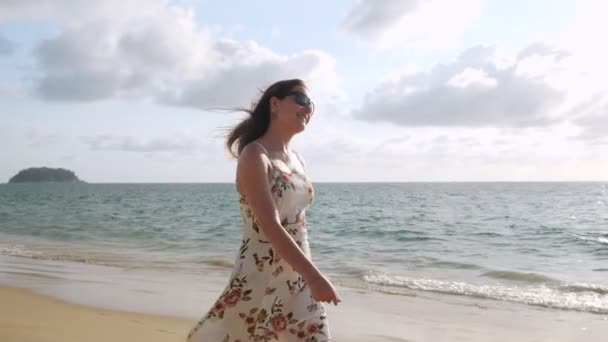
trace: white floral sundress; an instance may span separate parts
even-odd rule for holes
[[[272,245],[263,232],[245,197],[240,194],[240,207],[243,220],[242,242],[228,283],[220,296],[210,310],[203,316],[189,332],[186,342],[222,342],[271,341],[289,342],[293,341],[310,342],[320,342],[331,341],[324,305],[312,298],[309,287],[300,275],[276,253]],[[263,148],[271,163],[271,177],[270,186],[273,199],[280,215],[282,225],[310,260],[311,256],[307,235],[307,228],[305,210],[313,201],[314,191],[311,183],[305,173],[299,156],[300,166],[296,167],[297,171],[291,171],[284,162],[278,159],[271,159],[264,146],[258,143]]]

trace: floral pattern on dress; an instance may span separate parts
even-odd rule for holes
[[[243,235],[229,282],[212,306],[190,331],[187,338],[188,342],[240,342],[251,341],[260,342],[279,341],[320,342],[331,341],[324,306],[312,298],[309,288],[302,276],[298,273],[280,257],[263,231],[246,198],[239,191],[239,200],[243,222]],[[311,258],[307,235],[306,208],[311,205],[314,197],[314,188],[305,173],[294,171],[289,172],[279,166],[279,161],[271,159],[270,190],[281,219],[281,224],[305,255]]]

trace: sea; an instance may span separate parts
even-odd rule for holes
[[[461,183],[315,183],[315,199],[307,211],[308,235],[314,263],[338,286],[408,296],[417,293],[433,293],[511,302],[557,310],[573,310],[608,315],[608,182],[465,182]],[[170,274],[177,279],[217,272],[229,272],[237,255],[243,229],[235,183],[169,184],[121,184],[45,183],[41,184],[0,184],[0,284],[15,281],[40,282],[51,279],[65,291],[71,291],[67,284],[78,280],[102,283],[129,281],[130,277],[116,278],[118,274],[143,271],[153,274]],[[102,278],[96,269],[120,270],[113,279]],[[155,291],[151,282],[147,286],[138,286],[139,291]],[[216,283],[218,295],[223,278]]]

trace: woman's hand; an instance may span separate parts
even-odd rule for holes
[[[330,281],[320,273],[313,278],[307,282],[310,288],[312,297],[317,301],[322,302],[332,303],[333,302],[335,306],[342,301],[338,293]]]

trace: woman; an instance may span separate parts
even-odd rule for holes
[[[312,203],[314,192],[312,185],[305,173],[304,164],[300,156],[289,148],[292,136],[305,130],[313,113],[313,105],[308,96],[306,86],[300,79],[280,81],[270,86],[248,112],[250,116],[235,127],[228,135],[227,148],[238,161],[236,176],[236,186],[240,196],[241,213],[244,221],[242,241],[229,282],[213,306],[191,330],[187,342],[303,341],[330,341],[330,335],[322,302],[338,304],[341,300],[333,285],[312,263],[307,236],[305,210]]]

